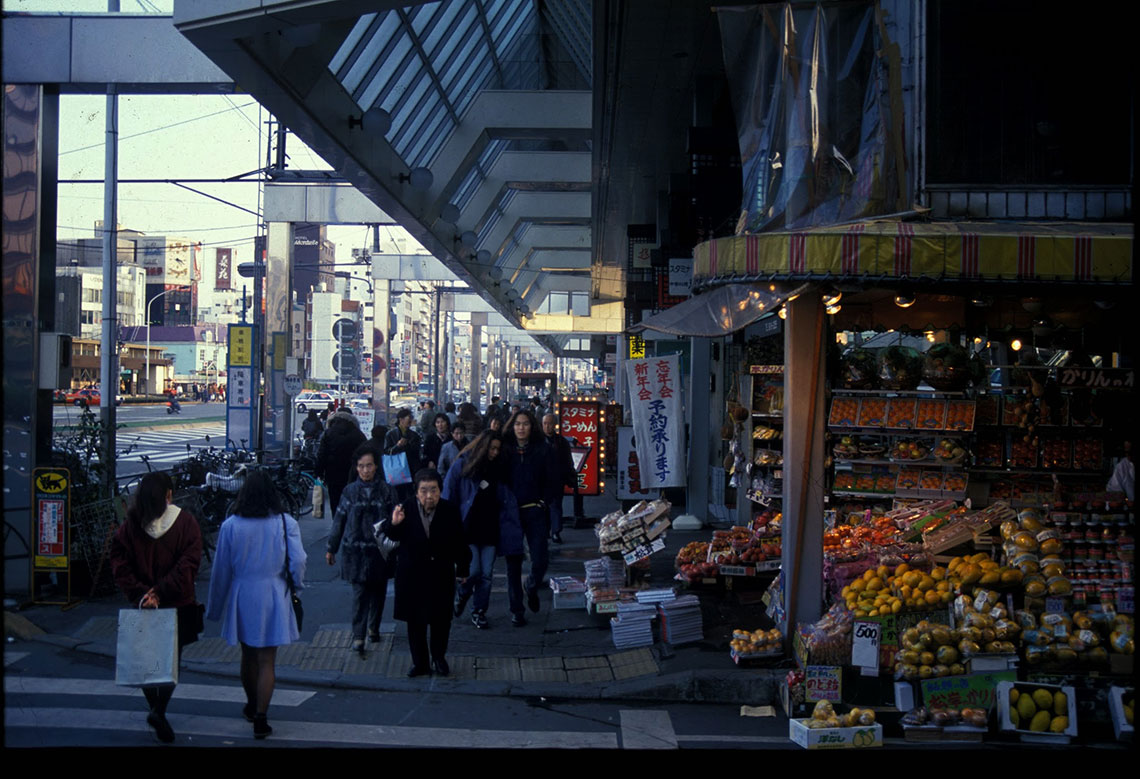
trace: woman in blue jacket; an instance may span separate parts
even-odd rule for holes
[[[474,596],[472,607],[472,622],[477,628],[484,629],[490,627],[486,615],[490,597],[493,569],[496,555],[522,555],[523,539],[516,500],[505,484],[505,474],[500,457],[502,438],[497,432],[485,431],[464,449],[447,473],[442,497],[459,506],[467,542],[472,555],[470,575],[455,594],[455,617],[461,616],[469,599]]]

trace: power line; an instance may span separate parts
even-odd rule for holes
[[[168,129],[203,119],[208,118],[229,112],[233,110],[239,110],[252,105],[260,105],[255,101],[239,106],[234,106],[223,110],[146,130],[129,135],[119,137],[119,142],[138,137],[159,131]],[[83,147],[59,152],[59,156],[88,150],[96,148],[101,148],[105,146],[105,142],[100,142]]]

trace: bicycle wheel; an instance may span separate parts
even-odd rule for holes
[[[291,482],[291,491],[294,495],[297,503],[297,508],[294,517],[299,518],[311,514],[313,510],[312,491],[317,482],[316,478],[312,475],[303,471],[293,475]]]

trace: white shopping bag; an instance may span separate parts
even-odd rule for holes
[[[120,686],[137,687],[170,684],[178,684],[178,637],[177,610],[173,608],[147,609],[123,609],[119,611],[115,683]]]
[[[324,498],[324,489],[322,483],[318,481],[314,484],[312,492],[312,516],[315,518],[323,518]]]

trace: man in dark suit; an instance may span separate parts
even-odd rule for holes
[[[436,673],[447,677],[449,670],[446,655],[453,612],[456,579],[465,580],[469,574],[471,552],[466,542],[458,506],[441,498],[442,480],[438,471],[423,468],[414,476],[415,496],[394,508],[392,518],[385,521],[383,530],[390,539],[400,542],[397,561],[394,617],[406,622],[412,659],[409,677]],[[430,632],[430,666],[429,661],[429,628]]]

